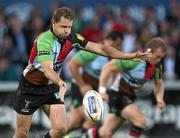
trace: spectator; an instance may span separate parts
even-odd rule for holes
[[[16,46],[14,47],[17,51],[18,59],[19,60],[15,61],[22,64],[22,69],[25,64],[27,60],[27,51],[26,40],[23,30],[23,25],[24,25],[18,17],[14,14],[10,16],[8,22],[9,24],[7,33],[10,37],[11,36],[13,43]]]
[[[3,41],[3,35],[4,35],[7,28],[6,23],[4,11],[2,7],[0,7],[0,45],[2,45]]]
[[[144,23],[147,24],[148,29],[151,35],[153,36],[157,36],[158,32],[158,25],[157,16],[155,10],[152,6],[146,6],[144,11],[145,17]]]
[[[148,40],[152,37],[147,25],[143,25],[141,28],[137,37],[137,41],[138,41],[141,47],[142,48],[143,48]]]
[[[174,80],[176,77],[174,69],[175,67],[175,52],[173,47],[171,46],[169,46],[167,50],[167,54],[164,60],[164,78],[167,80]]]
[[[122,50],[126,52],[131,52],[135,50],[135,46],[134,48],[136,40],[137,35],[136,37],[135,27],[132,21],[130,19],[126,24],[126,31],[124,35],[124,39],[122,47]]]
[[[73,29],[75,32],[82,33],[82,31],[84,27],[84,23],[81,17],[82,7],[76,7],[75,10],[75,15],[73,25]]]
[[[98,15],[94,15],[92,21],[88,24],[90,25],[85,28],[83,33],[85,38],[90,41],[97,42],[98,42],[102,41],[103,37],[102,27],[101,29],[100,26],[100,17]]]
[[[28,57],[31,51],[31,48],[33,44],[33,40],[42,32],[45,30],[45,22],[43,18],[41,13],[40,8],[39,9],[36,5],[36,8],[35,6],[31,14],[31,17],[27,23],[25,24],[24,29],[25,38],[26,38],[27,51]]]
[[[0,54],[0,81],[17,81],[17,80],[19,76],[18,77],[16,69],[15,67],[10,61],[8,58],[8,56],[4,54]]]

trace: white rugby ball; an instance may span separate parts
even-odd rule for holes
[[[87,91],[83,98],[83,106],[85,114],[87,117],[88,118],[92,121],[96,122],[100,120],[103,117],[104,113],[104,109],[103,100],[100,95],[99,93],[94,90],[90,90],[88,91]]]

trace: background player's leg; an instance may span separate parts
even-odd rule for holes
[[[99,131],[99,136],[102,138],[111,138],[115,132],[120,126],[123,121],[124,120],[120,117],[119,117],[112,113],[108,113],[106,117],[103,125],[99,130],[98,133]]]
[[[131,104],[127,106],[122,110],[122,116],[133,124],[133,125],[129,133],[129,138],[139,138],[142,132],[145,127],[146,123],[146,119],[145,115],[141,112],[136,104]]]
[[[84,121],[82,114],[81,113],[81,109],[80,108],[82,107],[77,107],[71,106],[70,111],[71,109],[71,116],[68,122],[68,131],[72,131],[73,130],[81,127],[82,123],[83,119]]]

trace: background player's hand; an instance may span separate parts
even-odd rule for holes
[[[101,96],[104,101],[108,102],[109,101],[109,97],[107,93],[106,92],[104,93],[100,93]]]
[[[163,109],[165,107],[165,103],[164,100],[157,100],[157,106],[161,109]]]
[[[59,87],[59,93],[61,101],[64,102],[64,97],[67,90],[67,86],[65,82],[60,82],[59,85],[60,89]]]
[[[83,85],[80,87],[80,90],[83,95],[88,91],[93,89],[91,85],[87,84]]]

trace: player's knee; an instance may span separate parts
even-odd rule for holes
[[[79,119],[74,120],[76,119],[72,120],[71,120],[68,125],[68,127],[69,129],[78,128],[81,126],[81,120]]]
[[[23,133],[18,133],[20,134],[16,134],[12,137],[15,138],[27,138],[28,136],[27,135]]]
[[[100,128],[98,132],[99,136],[103,138],[107,138],[112,137],[113,133],[109,130],[103,129],[105,128]]]
[[[141,116],[141,117],[136,118],[133,124],[136,126],[138,126],[142,128],[144,128],[147,122],[147,120],[145,116]]]
[[[75,123],[74,126],[74,128],[79,128],[81,125],[81,123]]]
[[[54,135],[57,137],[60,137],[66,134],[68,130],[68,128],[64,126],[57,128],[52,131],[54,131]]]
[[[27,138],[28,136],[28,134],[26,133],[20,133],[19,137],[20,135],[20,138]]]
[[[22,128],[23,129],[20,129],[16,130],[15,135],[13,138],[27,138],[28,136],[28,131],[27,130]]]

